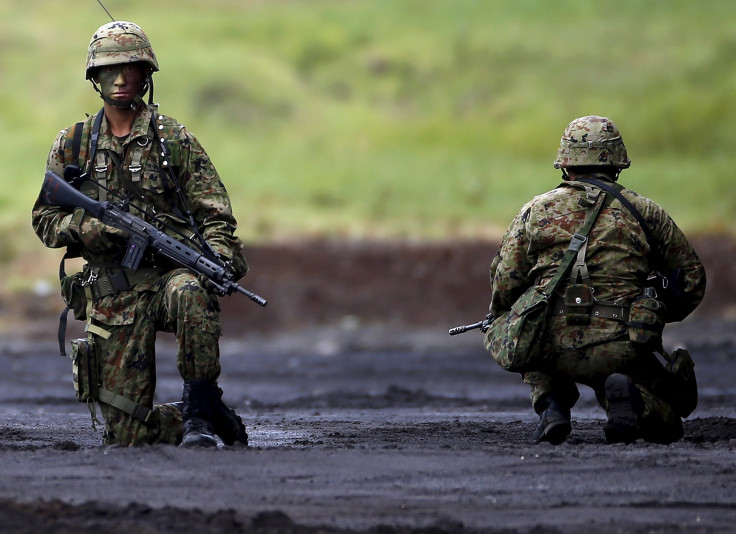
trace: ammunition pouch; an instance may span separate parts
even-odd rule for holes
[[[593,300],[591,305],[573,307],[574,313],[580,316],[583,308],[586,310],[587,318],[576,318],[572,321],[582,321],[571,323],[568,318],[568,324],[589,324],[590,317],[603,318],[621,322],[626,322],[629,318],[629,306],[607,301],[599,301]],[[561,316],[562,315],[568,316],[570,308],[566,303],[566,298],[555,298],[552,304],[552,311],[553,315]]]
[[[654,350],[660,349],[662,342],[662,333],[665,325],[664,316],[664,307],[658,300],[645,294],[636,298],[630,305],[629,315],[629,319],[627,323],[630,341],[635,344],[645,346]]]
[[[568,325],[578,325],[582,326],[590,324],[591,311],[594,303],[593,292],[591,287],[585,284],[574,284],[567,287],[563,297],[563,302],[566,308],[565,318]]]
[[[94,342],[87,338],[75,339],[71,341],[71,352],[70,356],[72,363],[73,382],[76,398],[81,402],[91,403],[98,399],[99,393],[99,372],[95,349]]]
[[[147,421],[151,413],[150,409],[101,387],[99,373],[99,366],[95,344],[91,337],[71,340],[71,352],[70,357],[72,362],[73,382],[76,397],[78,401],[87,403],[94,423],[96,419],[94,409],[94,402],[96,401],[108,404],[124,412],[141,421]]]

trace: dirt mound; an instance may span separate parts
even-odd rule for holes
[[[246,253],[252,271],[241,281],[242,286],[268,299],[268,306],[262,309],[240,294],[221,299],[225,336],[237,336],[249,332],[273,332],[325,325],[353,324],[357,325],[378,324],[394,327],[447,327],[479,321],[486,315],[490,297],[488,269],[499,243],[484,241],[403,242],[315,239],[296,242],[263,244],[249,247]],[[729,259],[736,256],[736,240],[723,236],[695,236],[692,241],[702,258],[708,274],[708,286],[705,299],[694,315],[705,317],[736,317],[736,265]],[[0,301],[0,316],[7,331],[24,332],[31,338],[55,336],[55,324],[63,305],[55,290],[43,297],[31,295]]]

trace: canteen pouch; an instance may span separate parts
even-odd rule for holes
[[[630,307],[628,327],[629,333],[629,338],[631,342],[639,345],[651,346],[657,349],[661,344],[662,334],[665,324],[663,315],[664,309],[660,302],[656,298],[645,296],[640,296],[632,302]]]
[[[569,286],[564,293],[563,299],[566,309],[566,321],[568,325],[581,326],[589,325],[591,311],[594,301],[592,288],[585,284],[575,284]]]
[[[87,303],[84,288],[82,284],[82,273],[79,272],[72,275],[63,276],[60,281],[61,287],[61,295],[68,308],[72,309],[74,318],[82,321],[86,320],[86,305]]]
[[[547,328],[549,309],[548,295],[532,286],[513,304],[510,311],[502,314],[493,321],[485,335],[484,344],[494,360],[505,370],[512,372],[524,372],[532,370],[538,366]]]
[[[70,356],[72,363],[73,383],[77,400],[81,402],[92,403],[98,398],[99,388],[99,377],[96,358],[94,343],[85,338],[71,340],[71,352]]]

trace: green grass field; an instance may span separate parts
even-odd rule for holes
[[[438,239],[499,235],[524,201],[555,186],[559,177],[552,166],[561,133],[572,118],[589,114],[608,115],[620,126],[633,163],[621,182],[660,202],[687,232],[736,232],[736,187],[733,181],[736,68],[736,3],[713,0],[622,0],[618,2],[549,0],[106,0],[115,18],[135,21],[146,30],[158,56],[162,71],[155,75],[155,98],[164,113],[177,117],[205,144],[231,194],[240,225],[239,234],[249,242],[309,235],[368,238],[415,238]],[[6,0],[0,7],[0,156],[4,170],[0,193],[0,269],[42,247],[30,230],[29,213],[41,182],[47,152],[56,132],[100,108],[101,102],[83,76],[87,44],[95,28],[109,20],[95,0]]]

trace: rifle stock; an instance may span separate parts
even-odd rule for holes
[[[71,210],[80,208],[90,215],[113,227],[126,231],[130,236],[127,249],[121,265],[126,268],[137,269],[145,253],[148,248],[197,274],[206,277],[220,295],[231,294],[236,291],[243,294],[261,306],[266,306],[267,302],[264,298],[243,288],[233,280],[233,275],[229,267],[221,262],[206,257],[199,251],[181,242],[150,224],[109,202],[102,202],[94,200],[72,186],[63,177],[52,171],[47,171],[42,187],[40,198],[43,203]]]

